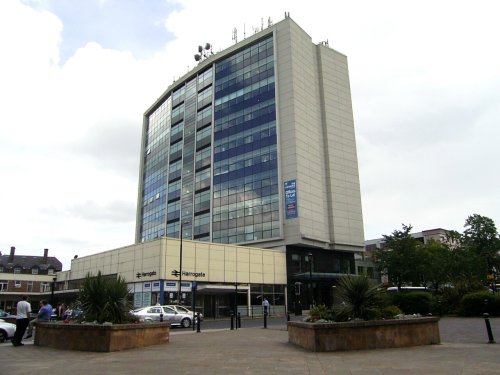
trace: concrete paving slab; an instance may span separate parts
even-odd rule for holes
[[[286,328],[245,328],[237,330],[206,330],[200,333],[186,330],[173,330],[169,344],[111,353],[95,353],[66,351],[35,347],[29,339],[23,347],[14,347],[9,343],[0,344],[0,373],[21,375],[39,373],[82,375],[97,374],[143,374],[148,373],[212,375],[247,374],[312,374],[316,375],[329,374],[428,374],[500,374],[500,344],[488,344],[483,319],[444,318],[439,322],[443,344],[410,348],[321,353],[312,353],[288,343]],[[492,319],[494,333],[500,341],[500,319]]]

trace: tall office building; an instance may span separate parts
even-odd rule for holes
[[[340,275],[354,272],[354,252],[363,250],[364,240],[359,178],[348,69],[346,56],[330,48],[327,42],[313,44],[311,38],[287,15],[285,19],[199,62],[198,66],[173,83],[144,114],[136,234],[136,243],[163,236],[286,250],[289,291],[302,282],[291,296],[307,304],[311,300],[327,302],[331,300],[332,286]]]

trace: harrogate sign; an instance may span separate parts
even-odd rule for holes
[[[183,276],[199,277],[206,277],[206,274],[203,272],[196,272],[186,271],[182,271],[182,276],[185,277]],[[171,275],[175,277],[179,277],[180,276],[180,272],[179,271],[174,269],[173,271],[172,269]]]
[[[149,277],[154,276],[156,275],[156,271],[151,271],[149,272],[138,272],[136,273],[136,277],[140,279],[140,278],[145,277]]]

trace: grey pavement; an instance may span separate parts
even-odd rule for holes
[[[439,320],[442,344],[407,348],[320,353],[309,352],[288,342],[287,332],[284,325],[264,328],[244,328],[236,330],[221,329],[203,330],[200,334],[189,330],[173,329],[169,343],[145,348],[109,353],[94,353],[58,350],[33,346],[32,340],[25,341],[25,346],[15,348],[9,343],[0,344],[0,374],[29,374],[40,373],[81,375],[94,374],[225,374],[369,374],[500,374],[500,317],[491,318],[493,334],[499,344],[488,344],[484,320],[479,318],[446,318]]]

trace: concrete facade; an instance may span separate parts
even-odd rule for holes
[[[281,175],[282,181],[297,179],[298,219],[284,221],[284,244],[306,244],[328,249],[351,251],[362,248],[364,238],[357,157],[349,79],[346,56],[330,48],[325,44],[314,45],[310,37],[294,21],[285,22],[276,25],[277,83]]]
[[[106,276],[124,278],[133,297],[133,303],[135,308],[157,304],[179,304],[179,271],[182,270],[180,302],[189,306],[195,303],[198,310],[207,316],[226,316],[230,309],[240,311],[244,315],[260,314],[262,309],[261,305],[264,294],[271,304],[276,313],[284,313],[286,300],[286,257],[284,251],[231,245],[225,245],[163,237],[159,239],[107,251],[71,260],[71,270],[57,273],[57,285],[55,296],[56,300],[69,302],[75,299],[81,283],[88,274],[95,275],[99,272]],[[218,311],[212,307],[214,296]],[[180,266],[181,245],[182,247],[182,268]],[[193,288],[196,284],[196,298],[193,294]]]
[[[149,117],[180,85],[192,79],[220,61],[268,36],[273,36],[275,53],[276,121],[278,144],[278,174],[281,187],[284,181],[297,180],[298,218],[284,219],[284,192],[280,187],[281,236],[255,241],[246,241],[245,245],[257,242],[259,247],[283,247],[290,244],[299,244],[343,251],[358,251],[363,248],[364,238],[358,166],[347,57],[329,47],[327,43],[314,44],[310,36],[299,27],[290,17],[208,58],[191,71],[174,82],[152,106],[146,111],[143,134],[147,133]],[[141,219],[144,183],[140,182],[137,215],[136,241],[141,243]],[[147,153],[146,140],[144,134],[141,155]],[[144,176],[144,163],[146,159],[141,158],[140,177]]]
[[[287,15],[285,19],[215,54],[209,54],[193,69],[172,83],[144,114],[141,149],[136,227],[136,242],[140,243],[162,236],[283,250],[287,255],[288,290],[298,283],[307,283],[312,292],[301,296],[289,295],[294,304],[329,303],[333,300],[332,288],[341,274],[355,274],[354,254],[363,250],[364,237],[358,166],[347,57],[331,48],[326,41],[316,45],[304,30]]]

